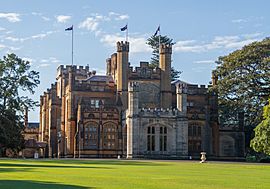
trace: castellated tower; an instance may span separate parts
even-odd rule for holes
[[[160,93],[161,91],[161,107],[164,108],[170,108],[172,105],[172,101],[171,82],[171,62],[172,46],[171,44],[167,45],[165,44],[161,44],[159,51],[159,67],[161,70]]]
[[[127,120],[127,158],[132,158],[133,156],[138,154],[138,153],[139,148],[135,146],[139,146],[140,141],[139,140],[139,124],[138,119],[139,101],[139,97],[138,93],[139,91],[139,87],[138,83],[134,82],[130,82],[129,84],[128,91],[128,96],[129,102],[128,100]]]
[[[117,74],[116,78],[117,86],[117,90],[121,96],[122,101],[123,105],[123,109],[127,109],[127,100],[128,80],[128,76],[129,58],[129,44],[130,43],[121,41],[122,42],[117,42]]]
[[[185,115],[187,112],[187,85],[185,84],[181,84],[181,83],[177,85],[176,88],[177,104],[177,108],[179,111],[184,113]]]

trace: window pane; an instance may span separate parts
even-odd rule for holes
[[[155,134],[155,127],[152,127],[152,134]]]
[[[155,151],[155,137],[156,136],[152,135],[152,142],[151,140],[152,144],[151,150],[154,151]]]
[[[147,133],[150,134],[151,127],[148,127],[148,129]]]
[[[164,136],[164,144],[163,142],[164,151],[167,151],[167,136]]]
[[[201,126],[198,126],[198,136],[201,136]]]
[[[160,151],[163,151],[162,144],[163,146],[163,136],[161,134],[160,139]]]
[[[192,136],[192,127],[190,125],[188,128],[188,136]]]
[[[164,133],[167,134],[167,127],[164,127]]]
[[[147,138],[147,151],[148,151],[152,150],[150,148],[151,144],[149,143],[151,143],[150,138],[152,136],[148,135]],[[148,126],[148,128],[149,128],[149,127]]]
[[[163,134],[163,127],[160,127],[160,134]]]
[[[98,108],[99,108],[99,100],[95,100],[95,107]]]
[[[191,136],[196,136],[196,126],[193,126],[192,130],[193,128],[193,135]]]

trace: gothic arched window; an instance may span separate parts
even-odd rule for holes
[[[91,122],[84,126],[84,148],[96,149],[98,145],[98,125],[95,123]]]
[[[110,123],[108,123],[103,126],[103,148],[108,149],[115,149],[116,145],[117,132],[117,128],[116,124]]]
[[[167,127],[163,126],[161,126],[160,129],[160,151],[167,151]]]
[[[147,151],[155,151],[155,127],[153,126],[149,126],[147,129]]]

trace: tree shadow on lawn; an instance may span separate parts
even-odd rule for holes
[[[0,188],[3,189],[36,189],[34,188],[43,189],[52,189],[50,188],[57,189],[90,189],[94,187],[87,187],[72,185],[63,184],[51,182],[38,181],[26,180],[0,180]]]
[[[0,165],[0,175],[1,173],[16,172],[25,172],[30,171],[33,169],[31,168],[2,168]]]
[[[46,164],[37,164],[34,162],[27,162],[27,164],[21,163],[0,163],[0,172],[3,166],[4,167],[12,167],[8,169],[16,169],[16,167],[31,168],[81,168],[85,169],[89,168],[100,169],[112,169],[114,168],[107,167],[103,167],[87,166],[81,166],[65,165],[53,165],[49,163],[46,162]],[[54,162],[52,163],[56,163],[58,162]],[[57,163],[61,163],[63,162],[59,162]]]

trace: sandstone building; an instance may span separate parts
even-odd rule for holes
[[[229,135],[219,129],[218,118],[217,95],[208,92],[207,87],[189,84],[182,81],[171,82],[171,64],[172,46],[161,44],[160,49],[159,68],[150,68],[148,62],[141,62],[139,67],[132,67],[129,62],[129,42],[117,42],[117,52],[113,54],[106,60],[107,68],[107,75],[97,75],[94,71],[90,71],[88,66],[58,66],[56,82],[40,97],[40,116],[39,141],[46,142],[47,146],[44,155],[50,157],[115,157],[119,155],[129,158],[186,158],[190,156],[198,156],[202,150],[212,157],[227,156],[243,156],[244,151],[238,152],[244,147],[243,143],[236,145],[236,140],[244,141],[243,132],[234,130]],[[212,82],[216,85],[216,78],[212,77]]]

